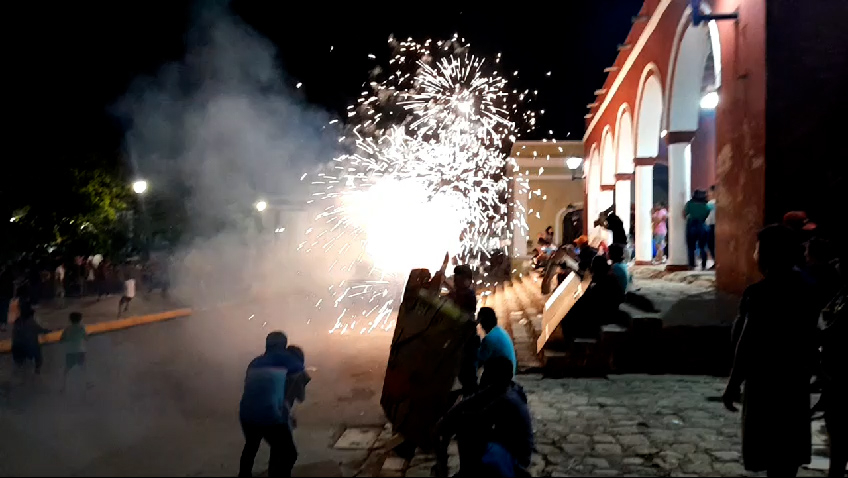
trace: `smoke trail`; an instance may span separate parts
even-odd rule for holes
[[[303,292],[325,287],[309,276],[304,257],[290,247],[292,240],[271,241],[278,213],[283,227],[291,217],[272,208],[260,215],[253,208],[258,199],[285,197],[304,205],[308,192],[300,180],[304,172],[313,170],[336,155],[338,131],[331,131],[329,114],[306,103],[279,68],[272,44],[230,13],[226,7],[218,6],[200,13],[187,38],[185,59],[164,66],[154,78],[139,79],[120,103],[120,113],[131,121],[125,143],[133,164],[150,183],[150,195],[143,200],[151,205],[146,211],[151,221],[166,222],[168,218],[181,213],[189,227],[181,238],[174,280],[180,297],[196,306],[214,299],[235,299],[252,290]],[[296,234],[300,231],[288,229],[283,236]],[[322,258],[310,257],[310,265]]]

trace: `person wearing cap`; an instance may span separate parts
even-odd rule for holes
[[[707,227],[707,246],[713,259],[713,264],[710,269],[715,269],[716,256],[715,239],[716,211],[716,198],[715,200],[716,185],[711,185],[707,193],[708,204],[710,211],[708,216],[705,222]]]
[[[782,224],[786,227],[793,231],[796,236],[796,240],[800,244],[802,248],[806,248],[806,244],[810,240],[817,229],[817,225],[809,220],[807,213],[804,211],[789,211],[783,217]],[[803,265],[803,256],[800,263],[799,261],[798,267]]]
[[[290,412],[286,400],[286,383],[288,375],[304,372],[304,362],[287,350],[288,343],[286,334],[278,330],[267,334],[265,353],[257,357],[248,365],[239,410],[239,416],[245,439],[245,444],[240,458],[239,476],[251,476],[255,458],[262,440],[266,441],[271,449],[268,472],[268,476],[291,476],[291,471],[297,459],[297,453],[291,429]]]

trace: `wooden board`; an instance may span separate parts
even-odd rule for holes
[[[425,449],[433,446],[433,433],[436,424],[450,406],[451,392],[458,373],[463,345],[476,331],[476,325],[469,316],[462,314],[450,300],[438,296],[437,292],[421,287],[421,282],[414,270],[410,277],[399,312],[388,361],[381,399],[381,404],[387,417],[392,424],[394,432],[399,433],[410,442]]]
[[[545,305],[540,333],[537,343],[537,353],[541,352],[564,318],[575,304],[582,296],[589,284],[589,279],[581,280],[579,276],[571,271],[566,278],[557,288],[547,301]]]

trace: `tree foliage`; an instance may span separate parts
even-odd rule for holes
[[[5,260],[25,254],[41,255],[53,250],[66,254],[113,253],[126,245],[127,229],[122,221],[122,213],[130,207],[131,192],[119,173],[100,162],[91,160],[77,163],[72,167],[54,167],[39,171],[36,165],[18,165],[16,173],[0,192],[0,198],[3,204],[0,210],[8,219],[0,221],[0,245]]]

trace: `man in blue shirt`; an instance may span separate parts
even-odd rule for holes
[[[239,477],[252,476],[252,469],[256,454],[263,439],[268,443],[271,449],[268,472],[269,476],[291,476],[291,471],[297,458],[297,452],[294,442],[290,425],[290,413],[286,400],[286,379],[289,374],[301,373],[305,370],[303,362],[287,351],[287,337],[283,332],[275,331],[266,336],[266,350],[264,354],[255,358],[248,366],[245,379],[244,391],[240,404],[239,416],[245,438],[245,444],[241,455]]]
[[[624,247],[619,244],[612,244],[609,248],[609,256],[612,263],[611,272],[620,286],[622,294],[626,294],[628,291],[632,282],[632,276],[631,276],[627,265],[624,261],[625,257]]]
[[[503,357],[509,359],[513,366],[513,375],[516,370],[516,358],[514,346],[511,339],[506,331],[497,325],[497,317],[495,312],[492,308],[486,307],[482,307],[478,314],[478,320],[486,335],[482,340],[478,355],[478,364],[485,364],[491,357]]]

